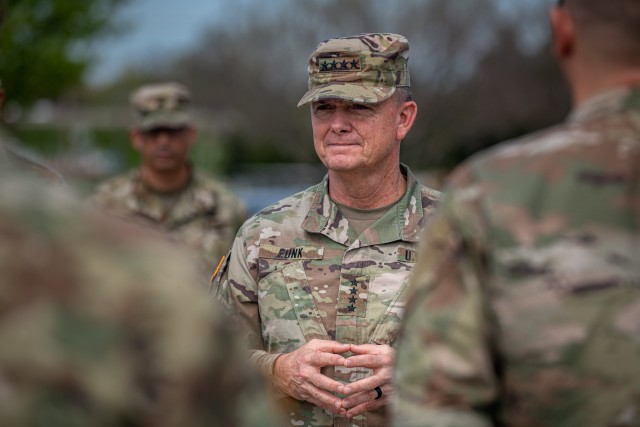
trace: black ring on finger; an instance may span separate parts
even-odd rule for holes
[[[376,386],[374,390],[377,394],[377,395],[374,400],[377,400],[382,397],[383,394],[381,389],[380,386]]]

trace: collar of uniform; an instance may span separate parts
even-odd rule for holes
[[[371,229],[365,231],[358,242],[359,247],[374,244],[381,244],[399,240],[414,242],[418,240],[424,215],[421,190],[420,186],[408,167],[402,163],[400,167],[407,180],[407,188],[405,193],[398,203],[389,210],[375,225],[375,232],[371,233]],[[302,228],[311,233],[318,233],[323,234],[335,241],[348,246],[350,244],[348,232],[348,221],[340,215],[337,206],[330,198],[328,192],[328,176],[325,176],[322,182],[313,189],[312,201],[308,212],[302,224]]]
[[[349,237],[347,232],[348,226],[347,220],[338,215],[339,210],[335,203],[330,199],[328,191],[328,175],[325,175],[324,180],[311,189],[312,197],[310,207],[302,224],[301,228],[311,233],[318,233],[323,234],[335,241],[348,246]]]
[[[602,92],[592,97],[573,110],[568,119],[570,123],[582,123],[595,120],[612,114],[630,111],[640,112],[640,86],[636,85],[616,88]]]

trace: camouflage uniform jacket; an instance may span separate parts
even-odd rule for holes
[[[398,389],[395,426],[485,426],[490,425],[575,427],[640,426],[640,87],[619,89],[596,96],[575,111],[568,122],[483,153],[461,166],[448,181],[446,195],[421,244],[409,292],[406,322],[399,339],[395,373]]]
[[[246,217],[242,203],[220,182],[198,171],[194,172],[190,182],[182,191],[175,204],[169,210],[164,206],[160,196],[144,184],[139,169],[135,169],[129,173],[115,177],[100,185],[89,199],[90,204],[109,212],[135,218],[141,222],[166,233],[170,239],[183,244],[190,249],[199,260],[204,271],[210,273],[230,247],[236,232]]]
[[[247,221],[240,230],[233,246],[228,265],[221,275],[217,289],[219,296],[238,315],[249,333],[253,362],[268,378],[278,354],[291,352],[312,339],[321,339],[356,344],[393,344],[404,306],[403,292],[414,264],[416,244],[422,227],[432,213],[439,193],[420,185],[407,169],[407,190],[403,198],[381,218],[358,237],[327,194],[328,180],[266,208]],[[290,417],[292,425],[319,426],[385,426],[389,424],[385,411],[372,412],[353,419],[351,425],[346,418],[334,417],[315,405],[283,396],[280,400],[284,414]],[[343,382],[355,381],[368,375],[370,371],[361,369],[332,368],[324,374]]]
[[[206,297],[206,288],[192,285],[198,280],[190,259],[147,230],[97,215],[88,215],[62,188],[43,185],[41,180],[25,179],[18,173],[7,175],[7,167],[0,170],[0,418],[0,425],[15,427],[58,426],[115,427],[119,426],[180,427],[282,426],[272,421],[263,388],[246,368],[244,348],[216,304]]]

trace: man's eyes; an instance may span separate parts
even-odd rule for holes
[[[316,107],[316,111],[326,111],[334,108],[334,107],[330,105],[321,104]]]
[[[355,104],[355,103],[345,107],[339,107],[344,109],[344,111],[348,113],[352,113],[360,115],[374,111],[374,107],[370,105],[364,104]],[[334,105],[330,104],[319,104],[313,107],[313,114],[320,116],[325,116],[334,112],[339,108]]]
[[[313,114],[318,117],[322,117],[321,118],[329,116],[335,109],[333,106],[326,104],[320,104],[313,107]]]

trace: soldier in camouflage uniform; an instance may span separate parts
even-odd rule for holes
[[[2,122],[0,122],[0,168],[5,168],[11,165],[33,174],[55,184],[65,185],[64,180],[60,174],[34,157],[26,153],[18,147],[18,144],[5,128]],[[0,82],[0,118],[2,118],[2,108],[4,103],[5,93],[1,79]]]
[[[219,296],[239,318],[246,329],[251,343],[251,361],[271,383],[282,411],[292,425],[317,426],[387,426],[389,422],[386,409],[389,397],[393,392],[391,369],[395,351],[392,347],[404,306],[403,290],[415,260],[414,255],[420,231],[432,213],[439,193],[418,183],[407,167],[399,162],[400,145],[416,118],[417,107],[410,97],[408,67],[408,42],[403,36],[392,34],[366,34],[324,41],[311,55],[309,65],[309,89],[298,105],[310,104],[315,150],[329,171],[327,177],[319,184],[266,208],[247,221],[239,231],[228,260],[215,284]]]
[[[188,158],[189,152],[196,139],[196,130],[189,112],[190,94],[185,86],[170,82],[143,86],[132,94],[132,102],[137,118],[135,127],[131,132],[132,145],[141,155],[141,167],[121,176],[115,177],[100,185],[90,199],[90,203],[106,211],[135,218],[166,233],[171,239],[183,243],[197,255],[204,269],[209,275],[222,256],[227,252],[239,227],[246,218],[245,210],[240,201],[220,182],[202,172],[193,168]]]
[[[554,49],[573,90],[575,108],[566,123],[480,153],[459,167],[448,180],[446,195],[422,242],[411,286],[405,322],[398,347],[396,378],[398,390],[393,422],[396,427],[419,426],[468,427],[499,425],[514,427],[546,426],[569,427],[640,426],[640,5],[637,0],[570,0],[551,9]]]
[[[198,280],[189,259],[142,229],[129,225],[116,224],[102,217],[86,215],[61,187],[42,185],[42,181],[22,177],[3,168],[0,176],[0,425],[13,427],[166,426],[184,427],[282,426],[273,422],[263,389],[244,367],[244,352],[237,335],[212,307],[205,288],[192,285]]]

